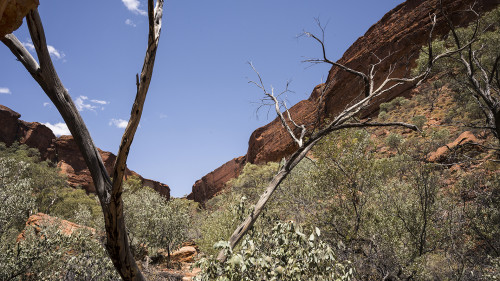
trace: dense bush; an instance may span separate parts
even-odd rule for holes
[[[213,257],[202,259],[199,263],[203,272],[194,279],[204,281],[221,280],[249,280],[334,280],[351,280],[353,270],[348,263],[339,262],[336,258],[334,251],[330,246],[320,240],[320,230],[316,228],[310,235],[306,235],[299,226],[292,222],[285,223],[277,221],[272,230],[255,233],[253,238],[245,237],[241,246],[236,252],[230,249],[228,242],[221,241],[214,246],[219,250],[221,249],[227,252],[227,261],[223,263],[218,261]]]
[[[188,239],[188,229],[191,225],[191,215],[194,205],[189,201],[182,199],[175,199],[169,201],[152,189],[141,186],[141,181],[137,178],[131,178],[125,184],[123,199],[125,208],[124,212],[130,238],[137,257],[141,257],[140,249],[144,246],[154,255],[161,248],[167,249],[169,257],[172,250],[176,249],[180,244]]]
[[[122,280],[117,274],[102,244],[90,230],[86,229],[77,230],[70,235],[61,233],[58,222],[54,221],[47,225],[26,228],[20,241],[4,241],[0,247],[0,280]]]

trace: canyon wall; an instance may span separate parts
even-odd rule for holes
[[[390,73],[392,77],[408,77],[418,55],[420,48],[428,42],[430,29],[432,24],[430,15],[437,14],[437,24],[433,33],[433,39],[448,34],[449,28],[440,10],[440,0],[408,0],[387,13],[384,17],[375,24],[347,50],[338,62],[358,71],[367,72],[370,65],[378,62],[378,58],[385,58],[377,67],[376,84]],[[196,182],[192,188],[192,193],[187,197],[198,202],[204,202],[220,192],[225,186],[225,180],[237,177],[246,163],[260,164],[272,161],[278,161],[290,154],[296,149],[295,144],[283,128],[279,120],[275,119],[268,124],[255,130],[250,137],[247,154],[239,158],[243,160],[238,162],[230,161]],[[290,109],[291,114],[298,123],[306,124],[313,123],[319,116],[320,120],[336,115],[349,105],[361,98],[364,85],[361,79],[336,67],[332,67],[325,83],[315,87],[309,98],[298,103]],[[471,7],[475,2],[474,9],[479,12],[488,11],[500,4],[500,0],[443,0],[442,3],[445,11],[449,13],[455,25],[464,25],[475,19],[472,13],[463,12]],[[367,117],[378,111],[379,104],[387,101],[397,96],[408,96],[413,85],[404,85],[396,88],[377,100],[363,112],[362,117]],[[323,94],[323,102],[319,105],[319,97]],[[320,47],[318,46],[318,57],[320,54]],[[343,24],[356,24],[354,23],[339,23]],[[228,165],[232,169],[225,169]]]
[[[42,160],[49,160],[57,164],[63,174],[67,175],[68,183],[73,187],[82,187],[88,192],[95,193],[95,188],[90,173],[82,156],[72,136],[66,136],[56,137],[51,130],[41,123],[35,122],[27,122],[20,119],[20,114],[0,104],[0,141],[9,146],[15,141],[38,149]],[[170,189],[167,185],[154,180],[146,179],[135,172],[127,169],[125,173],[125,178],[132,176],[136,176],[140,178],[143,184],[155,190],[164,196],[170,198]],[[116,157],[113,153],[105,151],[99,150],[100,155],[109,174],[111,174]]]

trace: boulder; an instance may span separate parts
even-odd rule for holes
[[[0,38],[7,34],[11,33],[20,27],[23,21],[23,18],[27,15],[30,10],[37,8],[39,4],[39,0],[4,0],[0,2]]]
[[[26,227],[34,227],[35,231],[39,232],[42,226],[52,226],[56,225],[62,234],[69,236],[73,234],[76,230],[81,229],[85,229],[90,230],[93,234],[97,233],[95,229],[77,224],[66,220],[62,220],[48,215],[43,213],[37,213],[37,214],[30,216],[26,222]],[[19,234],[17,241],[24,239],[25,232],[24,231]]]
[[[454,150],[460,146],[469,143],[479,143],[478,139],[476,137],[473,133],[469,131],[466,131],[461,134],[460,135],[457,139],[450,143],[437,149],[435,152],[430,153],[430,154],[427,158],[429,162],[441,162],[445,160],[450,152]]]

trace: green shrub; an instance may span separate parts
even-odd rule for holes
[[[394,133],[390,133],[386,138],[385,143],[392,149],[398,149],[400,145],[403,141],[403,139],[401,135]]]
[[[381,121],[385,121],[387,118],[387,112],[385,111],[380,111],[378,117],[380,120]]]
[[[427,120],[425,116],[419,115],[417,115],[412,118],[411,122],[415,125],[416,125],[421,131],[424,125],[425,125]]]
[[[306,235],[299,226],[292,222],[285,223],[277,221],[272,230],[266,233],[256,233],[253,239],[248,237],[244,238],[241,247],[238,251],[231,251],[228,242],[219,242],[215,246],[218,250],[223,249],[227,255],[227,261],[223,263],[219,262],[212,256],[201,260],[198,264],[203,270],[195,279],[200,281],[225,280],[249,280],[350,280],[353,275],[353,270],[347,262],[341,262],[337,260],[335,253],[331,247],[320,240],[320,231],[316,228],[310,235]]]
[[[155,254],[160,248],[166,249],[169,255],[175,249],[183,242],[187,240],[187,231],[190,226],[191,214],[191,202],[184,199],[175,199],[169,201],[152,189],[147,187],[140,187],[140,181],[133,178],[126,182],[123,195],[125,220],[132,242],[132,246],[136,249],[140,249],[140,244],[145,245],[151,254]],[[137,256],[140,257],[140,253],[136,251]]]
[[[27,227],[24,233],[24,238],[17,242],[13,239],[0,243],[0,280],[121,280],[116,271],[103,246],[95,236],[89,230],[83,229],[78,230],[69,235],[61,233],[56,223],[52,225],[43,225],[36,227]]]

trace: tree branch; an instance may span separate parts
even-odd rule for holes
[[[120,194],[122,190],[123,177],[126,167],[126,163],[129,152],[135,133],[140,122],[144,104],[150,83],[152,75],[160,35],[163,10],[163,0],[158,0],[155,7],[153,7],[153,0],[148,0],[149,29],[148,44],[142,70],[140,76],[136,76],[137,91],[134,103],[132,107],[130,119],[123,135],[120,146],[114,166],[113,173],[113,181],[112,195],[116,196]]]

